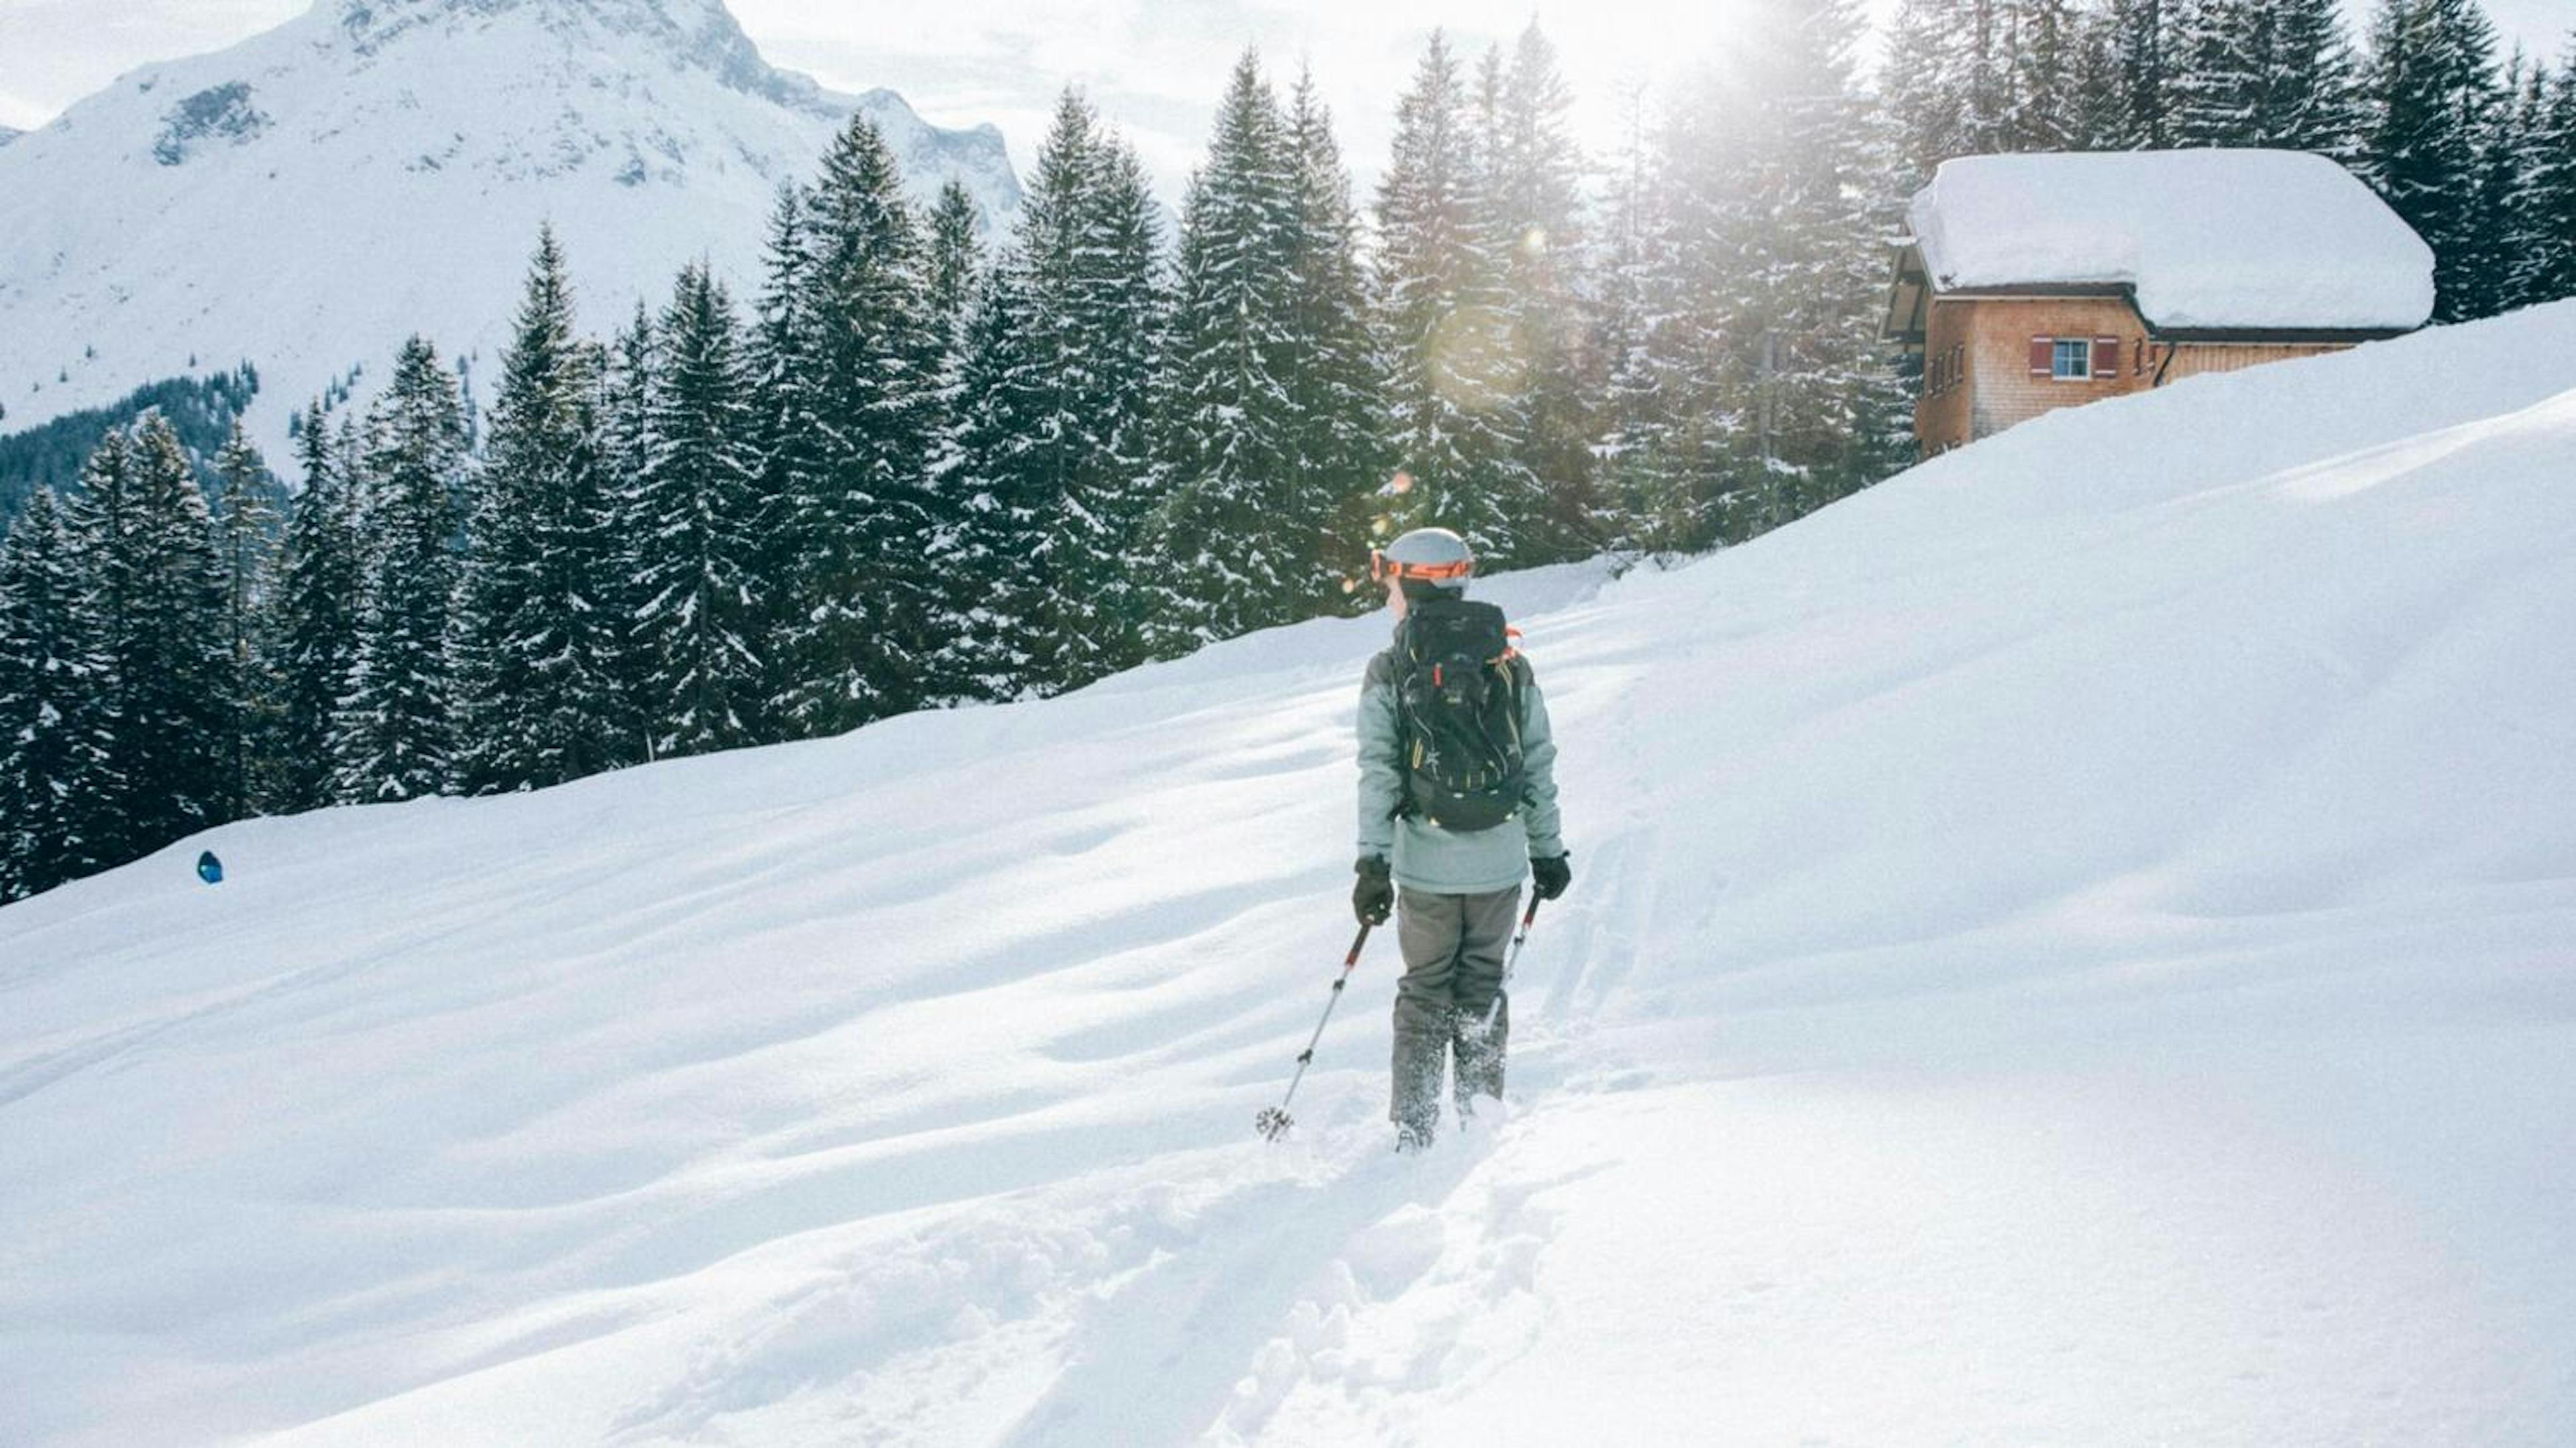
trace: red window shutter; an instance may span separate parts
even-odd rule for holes
[[[2096,336],[2092,344],[2092,371],[2095,378],[2107,378],[2116,377],[2119,366],[2119,346],[2117,336]]]
[[[2045,377],[2051,375],[2053,368],[2053,339],[2046,336],[2033,336],[2029,343],[2029,370],[2032,376]]]

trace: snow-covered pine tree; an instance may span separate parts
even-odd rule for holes
[[[77,487],[62,506],[82,609],[102,664],[97,674],[96,723],[106,732],[105,778],[113,785],[114,793],[88,801],[83,838],[96,859],[110,866],[133,858],[150,847],[130,816],[129,806],[140,787],[128,774],[134,728],[126,717],[132,706],[125,681],[137,650],[139,596],[145,585],[135,561],[142,531],[142,505],[133,440],[127,429],[110,428],[83,463]]]
[[[1379,242],[1374,261],[1375,302],[1386,349],[1387,449],[1401,471],[1383,494],[1382,531],[1432,524],[1454,528],[1491,567],[1517,562],[1523,553],[1523,528],[1542,506],[1534,480],[1518,458],[1520,422],[1514,411],[1522,368],[1513,343],[1491,194],[1477,153],[1475,109],[1444,34],[1435,30],[1399,105],[1390,161],[1376,196]]]
[[[2116,71],[2118,130],[2101,141],[2107,149],[2162,149],[2174,145],[2171,117],[2174,59],[2173,32],[2178,0],[2109,0],[2111,45]]]
[[[1602,542],[1606,527],[1592,479],[1593,379],[1582,293],[1588,241],[1583,195],[1584,162],[1567,120],[1573,102],[1552,46],[1534,22],[1523,29],[1502,72],[1483,153],[1505,257],[1503,282],[1515,350],[1521,362],[1516,460],[1534,479],[1545,506],[1524,525],[1523,561],[1546,562],[1590,555]]]
[[[1359,222],[1329,112],[1308,69],[1292,93],[1287,123],[1293,200],[1291,242],[1292,302],[1287,318],[1287,383],[1295,412],[1289,464],[1322,496],[1325,522],[1310,559],[1309,600],[1314,608],[1346,607],[1351,597],[1370,597],[1359,588],[1360,562],[1368,541],[1368,506],[1382,473],[1380,352],[1371,327],[1366,274],[1358,255]]]
[[[2384,0],[2372,26],[2372,48],[2363,89],[2369,113],[2358,159],[2360,172],[2400,214],[2435,251],[2436,321],[2455,321],[2477,314],[2486,281],[2474,271],[2480,257],[2479,149],[2498,97],[2493,27],[2473,0]]]
[[[2095,5],[2076,14],[2071,82],[2075,96],[2070,116],[2075,138],[2074,150],[2114,150],[2123,145],[2128,123],[2128,106],[2119,47],[2119,16],[2109,5]]]
[[[1759,0],[1744,12],[1745,40],[1722,73],[1704,74],[1665,133],[1662,172],[1675,222],[1675,272],[1662,286],[1677,314],[1658,329],[1658,341],[1672,349],[1658,384],[1675,429],[1666,444],[1715,502],[1718,535],[1733,542],[1767,531],[1875,479],[1897,389],[1876,341],[1874,306],[1885,263],[1885,230],[1870,169],[1875,153],[1869,117],[1853,82],[1849,49],[1858,30],[1855,8],[1846,1]]]
[[[168,419],[155,410],[136,423],[119,462],[85,474],[85,485],[121,473],[109,490],[84,500],[83,546],[92,555],[102,642],[111,661],[109,706],[114,774],[122,783],[123,859],[139,855],[186,834],[235,817],[230,765],[239,723],[225,605],[225,577],[214,524],[188,454]]]
[[[2011,149],[2010,120],[2010,88],[2015,61],[2012,0],[1959,0],[1952,10],[1953,42],[1960,50],[1956,72],[1961,86],[1960,111],[1962,154],[1988,154]]]
[[[338,795],[350,801],[393,801],[436,794],[448,789],[454,748],[454,689],[448,646],[458,574],[466,443],[459,383],[426,339],[414,336],[401,349],[386,393],[373,405],[366,434],[361,534],[366,544],[357,662],[332,731]]]
[[[127,791],[115,772],[110,693],[112,662],[99,638],[79,537],[50,488],[40,486],[24,504],[0,547],[0,904],[121,862],[125,847],[105,833]]]
[[[1899,0],[1887,33],[1879,76],[1880,101],[1897,131],[1911,186],[1927,181],[1942,160],[1965,154],[1964,89],[1958,74],[1962,51],[1955,22],[1955,0]]]
[[[1678,314],[1679,266],[1670,210],[1647,132],[1641,89],[1629,94],[1626,140],[1609,189],[1595,348],[1608,368],[1602,405],[1603,431],[1596,445],[1601,476],[1615,513],[1611,545],[1624,550],[1672,556],[1696,546],[1705,533],[1695,492],[1675,453],[1675,422],[1663,403],[1667,379],[1680,380],[1682,321]]]
[[[1248,50],[1234,67],[1215,121],[1207,162],[1192,176],[1181,225],[1159,412],[1165,488],[1140,545],[1148,652],[1169,658],[1207,641],[1302,617],[1312,600],[1312,574],[1329,508],[1318,478],[1300,469],[1292,453],[1299,419],[1290,374],[1298,361],[1288,329],[1294,308],[1295,163],[1277,98]]]
[[[88,613],[91,639],[104,663],[98,671],[98,724],[106,730],[106,775],[117,793],[88,802],[88,827],[81,831],[99,861],[115,867],[150,848],[125,811],[139,786],[125,776],[131,750],[126,673],[134,665],[142,572],[134,561],[142,528],[142,488],[134,480],[134,439],[125,428],[109,428],[80,466],[80,485],[61,501],[83,613]]]
[[[269,747],[276,719],[277,687],[261,640],[279,521],[269,498],[275,487],[265,463],[237,417],[214,465],[220,487],[219,548],[224,581],[224,621],[234,722],[226,814],[247,814],[262,808],[275,791],[274,756]]]
[[[2257,125],[2251,144],[2319,153],[2350,165],[2356,154],[2362,122],[2357,66],[2338,0],[2272,0],[2266,8],[2272,25],[2270,46],[2263,54],[2255,105]]]
[[[2345,160],[2351,156],[2358,124],[2350,50],[2335,0],[2198,0],[2172,12],[2171,126],[2175,144],[2185,146],[2271,147],[2314,151]]]
[[[615,537],[619,574],[611,614],[619,651],[610,714],[616,756],[629,761],[650,759],[661,704],[651,695],[652,662],[638,635],[637,615],[643,603],[641,578],[654,529],[641,488],[653,454],[654,391],[659,373],[659,340],[650,308],[639,298],[630,322],[618,331],[600,355],[595,413],[604,505]],[[754,414],[751,437],[765,465],[776,459],[772,446],[779,435],[761,409],[768,400],[753,382]],[[763,547],[776,550],[778,503],[764,488],[760,536]],[[765,581],[784,575],[786,560],[765,553],[758,573]],[[778,623],[772,614],[759,632],[764,640],[774,640]],[[775,677],[764,686],[764,698],[775,692]],[[774,609],[776,588],[767,594]]]
[[[567,779],[648,759],[636,705],[636,679],[642,671],[634,640],[635,616],[642,602],[636,573],[634,540],[624,531],[629,481],[620,468],[610,410],[612,359],[607,345],[585,338],[575,370],[587,381],[576,403],[575,447],[559,514],[556,589],[562,597],[579,596],[582,606],[556,616],[557,633],[527,645],[560,664],[560,677],[548,681],[560,712],[545,727],[546,737],[560,743],[562,768]]]
[[[959,345],[981,265],[978,212],[969,192],[953,177],[944,183],[928,218],[928,300],[933,320],[952,349]]]
[[[760,742],[773,742],[790,732],[774,705],[789,692],[792,657],[782,641],[808,622],[800,614],[798,515],[823,499],[823,441],[812,240],[807,223],[809,197],[789,182],[781,186],[769,220],[763,279],[743,345],[754,448],[757,457],[759,512],[752,526],[752,574],[761,584],[764,617],[753,631],[770,674],[763,687],[766,704],[752,723]],[[641,476],[647,436],[653,322],[640,303],[633,323],[610,350],[615,365],[605,406],[617,474],[630,485]],[[658,708],[638,695],[639,719],[654,717]]]
[[[282,496],[277,481],[238,417],[232,420],[225,441],[211,464],[217,491],[208,498],[210,506],[224,519],[228,549],[233,539],[233,519],[240,519],[244,529],[238,540],[245,551],[239,556],[242,563],[252,562],[259,550],[274,544],[283,522],[278,504]]]
[[[598,350],[575,334],[572,292],[562,251],[549,225],[541,231],[503,370],[475,495],[457,624],[458,788],[475,793],[536,788],[576,778],[623,761],[615,730],[623,621],[615,609],[625,572],[619,536],[607,512],[606,455],[598,434]]]
[[[1851,319],[1861,332],[1852,339],[1855,370],[1849,375],[1855,428],[1848,487],[1864,486],[1911,466],[1920,458],[1914,430],[1914,408],[1921,384],[1921,356],[1885,346],[1880,337],[1881,316],[1875,308]],[[1853,105],[1843,113],[1852,129],[1849,147],[1856,167],[1851,196],[1857,237],[1867,238],[1837,253],[1856,279],[1877,271],[1873,291],[1883,299],[1886,260],[1899,239],[1910,233],[1909,207],[1916,190],[1898,127],[1861,84],[1855,83]],[[2058,81],[2064,90],[2059,119],[2070,128],[2065,144],[2072,150],[2089,145],[2081,102],[2082,12],[2068,13],[2066,69]]]
[[[1152,200],[1132,148],[1102,130],[1089,103],[1070,89],[1061,97],[1013,230],[978,300],[959,411],[953,495],[961,503],[962,525],[940,568],[968,615],[959,676],[984,692],[1051,694],[1089,681],[1140,659],[1137,539],[1150,498],[1153,356],[1163,326]]]
[[[1107,446],[1076,505],[1053,516],[1057,531],[1041,544],[1058,557],[1058,582],[1081,607],[1046,631],[1040,664],[1050,689],[1070,689],[1145,660],[1139,542],[1160,485],[1152,459],[1156,367],[1168,334],[1168,295],[1160,258],[1160,212],[1134,144],[1115,131],[1104,131],[1102,179],[1076,314],[1097,367],[1095,407]]]
[[[2068,0],[2014,0],[2010,7],[2004,107],[2000,137],[2004,148],[2017,152],[2087,150],[2091,140],[2081,105],[2081,15]]]
[[[2538,214],[2529,199],[2538,163],[2532,149],[2534,136],[2545,126],[2550,78],[2545,63],[2526,60],[2518,44],[2508,68],[2507,94],[2492,138],[2493,148],[2484,163],[2500,172],[2500,193],[2493,201],[2498,212],[2494,261],[2498,273],[2491,283],[2497,311],[2510,310],[2543,299],[2530,295],[2526,286],[2534,255],[2546,250],[2548,239],[2530,229]]]
[[[646,531],[639,544],[637,642],[647,663],[655,757],[699,753],[755,742],[768,669],[760,651],[764,608],[756,576],[759,459],[752,443],[751,407],[736,319],[725,291],[701,264],[684,269],[660,325],[659,375],[653,388],[650,455],[636,495],[635,523]]]
[[[2523,186],[2524,134],[2535,119],[2528,92],[2530,66],[2518,45],[2510,56],[2476,134],[2471,214],[2466,234],[2467,253],[2456,270],[2464,292],[2454,300],[2464,318],[2493,316],[2517,303],[2516,261],[2522,247],[2520,192]]]
[[[936,564],[952,601],[952,631],[934,670],[952,702],[1001,701],[1034,692],[1035,630],[1043,561],[1034,555],[1038,531],[1032,483],[1024,467],[1036,438],[1032,430],[1053,388],[1036,370],[1028,329],[1028,276],[1014,247],[979,279],[965,325],[958,387],[942,482],[958,512],[958,525],[942,542]],[[1044,150],[1021,212],[1023,229],[1049,169]]]
[[[481,466],[469,472],[463,549],[450,635],[454,735],[450,790],[480,794],[533,787],[532,741],[518,712],[530,684],[528,665],[509,648],[510,636],[533,606],[545,493],[567,450],[561,433],[568,401],[562,367],[572,352],[571,297],[562,254],[550,224],[543,224],[529,269],[497,400],[493,432]]]
[[[2022,151],[2091,149],[2104,122],[2088,109],[2093,68],[2107,69],[2108,10],[2082,8],[2070,0],[1901,0],[1890,27],[1876,88],[1884,115],[1895,131],[1898,184],[1909,192],[1928,179],[1941,161],[1964,155]]]
[[[658,373],[659,340],[650,308],[640,298],[629,324],[618,330],[605,349],[604,367],[600,382],[603,447],[611,475],[628,486],[641,477],[652,453],[652,392]]]
[[[940,422],[939,373],[942,349],[928,306],[923,238],[901,188],[894,158],[873,122],[861,114],[837,137],[806,207],[811,354],[805,359],[814,395],[815,473],[783,501],[783,528],[792,560],[782,650],[785,684],[774,706],[788,734],[827,735],[918,706],[932,687],[926,675],[938,647],[939,606],[927,557],[939,532],[926,479]]]
[[[364,408],[351,407],[341,414],[332,438],[332,455],[336,460],[350,526],[357,541],[357,560],[360,571],[360,615],[364,613],[364,598],[385,494],[374,471],[375,421],[381,414],[380,399]]]
[[[2518,251],[2513,274],[2513,294],[2523,305],[2576,296],[2576,35],[2571,35],[2558,68],[2547,74],[2536,72],[2531,86],[2540,96],[2523,139],[2522,184],[2517,196]]]
[[[975,305],[985,269],[975,205],[963,186],[953,178],[944,184],[928,220],[927,290],[933,328],[939,340],[938,398],[941,421],[926,474],[938,524],[929,543],[937,639],[924,671],[927,683],[922,704],[941,708],[996,697],[997,684],[986,675],[976,641],[990,622],[985,570],[961,568],[971,547],[991,539],[971,540],[990,495],[964,475],[963,425]]]
[[[2259,131],[2258,100],[2273,29],[2272,9],[2266,0],[2196,0],[2173,11],[2169,39],[2172,68],[2168,90],[2168,121],[2172,143],[2179,147],[2231,147],[2251,145]]]
[[[355,666],[362,574],[351,484],[318,397],[309,405],[296,438],[303,485],[291,508],[265,633],[276,698],[268,741],[274,762],[267,808],[294,813],[335,803],[337,797],[331,749],[332,721],[349,689]]]

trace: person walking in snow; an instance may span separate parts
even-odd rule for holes
[[[1571,882],[1570,859],[1562,841],[1553,766],[1556,753],[1544,700],[1528,661],[1515,650],[1500,608],[1464,597],[1475,561],[1464,539],[1442,528],[1409,531],[1371,558],[1372,578],[1386,585],[1394,642],[1367,665],[1358,715],[1358,854],[1353,906],[1360,922],[1379,925],[1395,912],[1404,970],[1394,1007],[1391,1109],[1399,1152],[1428,1146],[1438,1123],[1444,1065],[1454,1071],[1453,1091],[1462,1118],[1476,1096],[1500,1099],[1509,1022],[1503,987],[1504,954],[1526,870],[1540,901],[1559,897]]]

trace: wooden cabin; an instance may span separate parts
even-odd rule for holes
[[[1910,204],[1908,237],[1899,250],[1882,334],[1923,359],[1914,431],[1927,458],[2055,409],[2167,384],[2182,378],[2328,352],[2418,329],[2431,314],[2432,253],[2407,224],[2339,164],[2315,155],[2259,149],[1985,156],[1949,160]]]

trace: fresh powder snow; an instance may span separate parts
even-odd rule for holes
[[[1015,209],[1020,190],[998,131],[930,127],[890,90],[845,97],[766,64],[720,0],[318,0],[306,15],[217,53],[140,68],[0,152],[0,380],[11,428],[113,401],[150,380],[255,363],[264,383],[249,423],[273,466],[285,466],[288,418],[353,371],[363,401],[413,331],[470,362],[487,403],[541,224],[551,223],[568,252],[586,331],[606,336],[646,297],[658,309],[681,265],[706,257],[741,300],[757,289],[768,218],[782,183],[810,180],[833,137],[855,110],[879,126],[924,208],[947,179],[962,181],[989,221]]]
[[[654,765],[527,796],[350,809],[231,825],[0,912],[0,1435],[11,1444],[296,1443],[2074,1443],[2547,1445],[2576,1429],[2576,514],[2576,302],[2059,412],[1931,462],[1746,546],[1670,571],[1569,567],[1492,580],[1551,693],[1575,887],[1540,914],[1519,970],[1509,1110],[1398,1159],[1384,1118],[1393,942],[1373,940],[1276,1147],[1251,1131],[1283,1086],[1347,943],[1353,704],[1384,616],[1258,633],[1049,702],[899,718],[835,739]],[[211,846],[228,878],[207,888],[189,866]]]
[[[1909,207],[1908,220],[1938,290],[2078,285],[2130,285],[2143,318],[2158,329],[2410,331],[2430,317],[2434,299],[2432,250],[2367,185],[2330,159],[2306,153],[2253,149],[1976,156],[1945,161]]]

